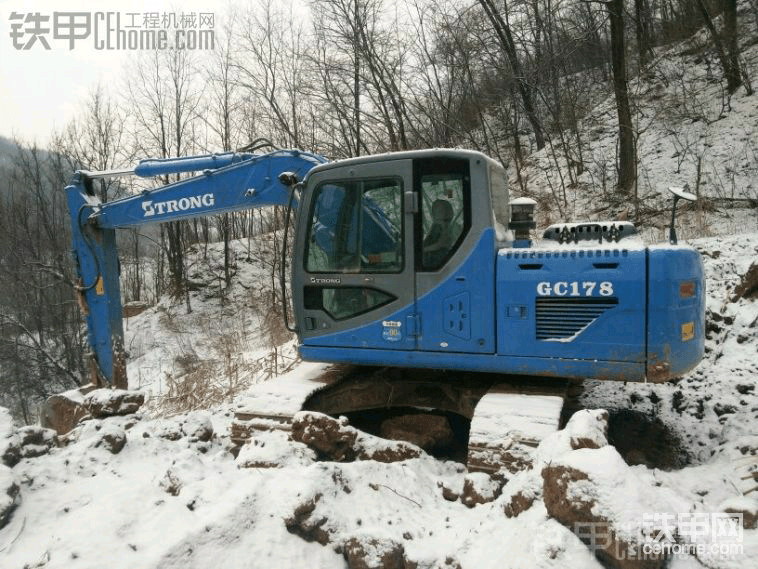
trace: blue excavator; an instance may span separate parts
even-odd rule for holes
[[[693,196],[675,188],[669,243],[645,247],[631,222],[557,223],[534,240],[534,201],[510,198],[504,166],[479,152],[456,149],[433,149],[374,155],[331,162],[316,154],[295,150],[142,160],[133,171],[77,172],[67,190],[80,299],[88,329],[92,384],[127,388],[116,229],[268,206],[287,207],[288,228],[295,219],[291,252],[284,235],[283,257],[291,260],[290,284],[293,315],[283,314],[289,328],[297,333],[299,353],[304,360],[352,366],[364,371],[304,390],[301,408],[333,414],[365,413],[378,407],[439,410],[466,418],[468,435],[475,439],[477,409],[489,408],[480,438],[491,447],[493,438],[536,441],[524,433],[524,419],[500,438],[488,430],[506,413],[541,415],[536,423],[557,423],[567,379],[663,382],[683,375],[699,363],[704,351],[705,290],[702,261],[694,248],[676,243],[675,224],[676,200]],[[105,204],[96,196],[97,179],[123,175],[152,177],[191,173],[195,176]],[[525,412],[524,394],[559,401],[547,411]],[[264,408],[238,413],[240,423],[258,420],[270,411]]]

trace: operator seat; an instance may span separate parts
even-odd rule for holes
[[[447,257],[454,243],[453,226],[452,222],[454,215],[454,211],[452,206],[448,200],[439,198],[435,200],[432,205],[432,224],[427,235],[424,238],[422,247],[423,255],[423,264],[425,269],[436,269],[440,267]]]

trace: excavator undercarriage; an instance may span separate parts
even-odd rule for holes
[[[345,415],[353,426],[375,435],[414,443],[433,455],[465,462],[470,470],[492,472],[505,468],[514,473],[531,464],[531,453],[543,438],[558,429],[569,382],[565,380],[435,370],[337,365],[315,366],[306,377],[283,376],[253,387],[237,405],[231,433],[233,442],[240,447],[258,432],[274,429],[290,431],[294,416],[300,411],[315,411],[336,417]]]

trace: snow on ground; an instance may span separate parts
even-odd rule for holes
[[[287,341],[289,334],[282,335],[278,324],[281,318],[278,312],[271,314],[270,298],[263,298],[261,291],[272,282],[270,259],[255,250],[247,240],[232,241],[232,284],[227,288],[224,284],[222,244],[211,244],[204,250],[194,250],[190,256],[189,276],[192,283],[188,313],[186,299],[172,299],[164,296],[157,305],[138,315],[125,320],[125,346],[129,355],[127,371],[131,388],[145,391],[149,395],[148,408],[166,413],[196,406],[178,396],[202,383],[203,406],[213,403],[230,402],[231,397],[250,385],[264,380],[287,368],[297,361],[294,343]],[[274,346],[277,350],[274,363]]]
[[[671,197],[667,190],[669,186],[688,186],[690,191],[711,199],[758,199],[758,108],[755,95],[749,95],[743,87],[729,97],[719,79],[721,73],[715,51],[711,48],[704,57],[701,46],[708,45],[707,31],[703,29],[687,41],[657,48],[655,57],[642,75],[630,78],[629,85],[638,158],[638,194],[640,198],[640,217],[646,222],[645,237],[651,242],[666,240]],[[615,218],[634,220],[634,207],[630,200],[619,200],[615,190],[618,131],[614,96],[609,94],[582,119],[577,137],[571,137],[564,147],[556,143],[553,149],[530,155],[524,174],[528,193],[549,206],[538,210],[541,228],[558,221],[580,221]],[[753,210],[724,211],[723,204],[718,210],[683,216],[678,230],[680,238],[758,230],[758,217]],[[747,3],[741,2],[741,58],[751,74],[758,68],[757,20],[747,15]],[[519,187],[514,168],[511,168],[510,188],[517,193]],[[579,172],[576,167],[579,162],[584,166]]]
[[[472,508],[443,496],[445,487],[460,492],[468,475],[460,464],[426,457],[389,464],[370,462],[337,463],[317,462],[312,451],[278,433],[261,435],[257,440],[281,468],[241,468],[230,451],[229,429],[232,403],[204,412],[156,418],[132,416],[89,421],[78,429],[73,443],[36,458],[23,459],[11,471],[21,488],[21,501],[8,526],[0,530],[0,567],[90,568],[285,567],[322,568],[348,567],[344,553],[352,543],[368,544],[375,548],[376,567],[382,566],[381,555],[401,545],[403,558],[422,567],[549,567],[600,568],[599,563],[573,533],[549,516],[541,499],[516,518],[507,518],[503,509],[515,490],[525,485],[539,490],[538,472],[513,479],[498,499]],[[659,509],[716,512],[739,494],[733,485],[736,462],[745,458],[740,448],[758,449],[758,396],[756,392],[758,338],[755,332],[758,303],[748,300],[730,301],[735,286],[755,257],[758,234],[700,239],[693,244],[704,253],[709,280],[708,309],[734,321],[711,334],[707,359],[687,378],[665,385],[587,382],[579,402],[587,408],[631,409],[658,419],[683,443],[689,466],[666,471],[641,465],[632,467],[623,486],[617,486],[609,473],[596,485],[609,496],[637,503],[648,488],[660,487],[667,497]],[[707,559],[710,567],[745,567],[758,565],[758,530],[744,530],[744,554],[736,559]],[[128,441],[121,452],[113,455],[102,442],[106,434],[123,431]],[[546,445],[541,465],[567,455],[567,444]],[[671,568],[703,567],[692,557],[674,558]],[[210,420],[215,434],[209,441],[198,440],[196,433]],[[291,376],[313,373],[310,365],[301,365]],[[596,427],[579,427],[597,440]],[[4,415],[0,431],[7,434],[9,418]],[[597,455],[589,462],[599,469]],[[628,514],[643,512],[639,505]]]
[[[209,443],[193,442],[184,434],[174,441],[163,437],[182,432],[177,420],[168,420],[160,427],[156,421],[142,420],[127,430],[128,443],[117,456],[98,446],[97,424],[83,428],[76,443],[45,456],[20,463],[13,471],[23,486],[23,499],[10,525],[0,532],[0,558],[3,567],[124,567],[229,567],[344,567],[345,559],[331,548],[308,542],[287,531],[285,523],[302,503],[317,500],[317,514],[326,520],[321,529],[333,534],[336,545],[352,536],[368,535],[375,539],[391,539],[404,544],[407,557],[428,566],[444,566],[445,559],[458,560],[463,566],[502,567],[502,560],[520,550],[517,566],[538,566],[554,551],[554,567],[595,567],[599,566],[569,531],[547,517],[539,506],[518,520],[506,520],[499,503],[473,508],[442,499],[440,484],[462,484],[463,467],[425,457],[392,465],[363,462],[349,464],[317,463],[273,469],[238,469],[228,449],[228,440],[222,434]],[[280,455],[293,455],[295,444],[267,436],[269,445],[281,445]],[[112,418],[106,422],[124,428],[124,419]]]
[[[631,409],[659,419],[681,438],[682,447],[691,461],[702,462],[719,452],[724,452],[733,441],[751,437],[758,443],[758,394],[756,390],[758,365],[758,302],[744,299],[733,302],[734,289],[751,264],[758,263],[758,233],[748,233],[737,236],[696,239],[692,243],[703,255],[706,272],[707,300],[706,306],[710,330],[706,340],[706,361],[683,379],[661,385],[643,384],[621,384],[606,382],[586,381],[581,399],[585,406],[611,409]]]

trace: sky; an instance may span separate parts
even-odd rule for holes
[[[46,144],[54,127],[60,129],[75,116],[84,98],[99,83],[113,92],[124,79],[122,69],[130,56],[136,55],[138,50],[109,48],[118,47],[119,38],[134,38],[140,31],[157,38],[160,31],[165,30],[166,44],[176,40],[175,30],[180,30],[181,40],[189,44],[190,34],[199,39],[198,30],[213,30],[218,34],[224,4],[199,0],[166,1],[162,0],[100,0],[96,3],[73,0],[0,0],[0,136],[20,138],[25,141]],[[33,32],[37,12],[42,18],[35,26],[42,31],[36,38]],[[205,17],[200,28],[200,14],[214,14],[213,24]],[[72,19],[71,13],[84,13]],[[17,37],[11,37],[15,27]],[[67,38],[72,35],[78,36],[72,40]],[[56,21],[54,12],[60,13]]]

